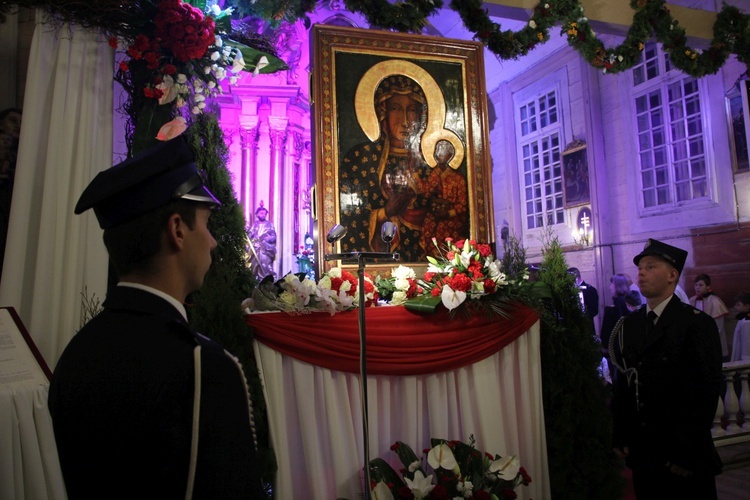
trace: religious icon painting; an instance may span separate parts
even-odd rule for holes
[[[574,141],[565,147],[567,148],[562,152],[563,170],[563,180],[564,204],[565,208],[569,208],[590,203],[590,187],[586,143],[582,141]]]
[[[426,258],[439,252],[432,240],[472,238],[482,242],[493,243],[492,203],[483,47],[480,43],[390,32],[319,25],[313,28],[314,53],[313,87],[316,143],[316,223],[318,235],[324,235],[337,224],[346,228],[347,234],[337,242],[337,253],[364,252],[391,252],[400,254],[399,262],[376,263],[369,268],[375,273],[386,273],[399,263],[412,267],[427,266]],[[324,272],[334,266],[347,266],[345,261],[325,261],[324,254],[330,249],[320,244],[317,262],[325,263]],[[395,235],[389,242],[381,237],[382,227],[388,223],[396,225]]]

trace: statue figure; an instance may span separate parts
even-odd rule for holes
[[[255,213],[255,220],[248,231],[248,236],[250,244],[250,259],[252,272],[255,278],[259,281],[270,275],[275,281],[276,277],[273,267],[273,263],[276,255],[276,233],[273,224],[267,220],[268,211],[263,205],[262,200]]]

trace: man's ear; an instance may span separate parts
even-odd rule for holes
[[[186,225],[181,217],[178,213],[173,213],[169,218],[167,223],[166,234],[167,241],[170,247],[174,249],[182,249],[184,242]]]

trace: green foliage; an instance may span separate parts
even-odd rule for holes
[[[547,284],[551,293],[545,304],[541,319],[541,349],[543,394],[550,479],[552,499],[609,499],[621,497],[622,490],[621,467],[611,450],[612,423],[608,407],[606,388],[597,371],[602,357],[589,322],[582,311],[573,277],[567,273],[567,264],[558,239],[548,235],[544,245],[544,255],[539,280]]]
[[[191,325],[214,340],[239,359],[248,381],[253,404],[259,452],[264,480],[271,484],[276,468],[275,456],[270,448],[266,408],[258,369],[253,352],[253,338],[251,329],[244,321],[240,308],[241,302],[251,294],[253,278],[245,263],[244,257],[246,236],[244,216],[234,194],[226,164],[229,153],[215,113],[198,114],[185,134],[196,156],[197,165],[207,174],[207,186],[223,205],[214,210],[208,226],[219,245],[214,252],[212,265],[205,278],[202,289],[188,296],[187,307]]]

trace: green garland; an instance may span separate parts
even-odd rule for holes
[[[518,31],[504,30],[490,19],[481,0],[451,0],[450,7],[459,14],[467,29],[492,52],[502,59],[516,59],[526,54],[536,46],[550,39],[549,29],[558,24],[569,45],[577,50],[588,63],[606,73],[617,73],[631,68],[640,61],[640,54],[646,42],[654,38],[662,44],[675,67],[692,76],[699,77],[716,73],[731,54],[735,54],[740,62],[750,66],[750,15],[742,13],[738,8],[724,4],[713,27],[714,37],[705,51],[689,48],[685,31],[671,15],[664,0],[630,0],[630,5],[635,11],[632,23],[622,44],[608,49],[592,29],[579,0],[541,0],[533,10],[526,26]],[[392,4],[385,0],[344,0],[348,11],[362,13],[371,26],[402,32],[421,33],[429,17],[443,5],[443,0],[403,0]],[[297,0],[298,7],[285,12],[277,7],[274,15],[275,19],[303,16],[314,9],[314,3],[309,0]],[[267,3],[278,5],[278,0],[258,0],[256,5]],[[249,0],[234,0],[240,6],[247,5]],[[294,0],[284,0],[284,5],[294,4]],[[263,13],[256,6],[256,13]]]

